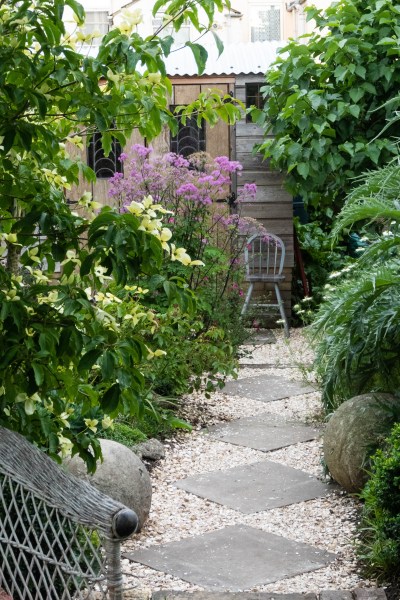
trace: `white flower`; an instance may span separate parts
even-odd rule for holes
[[[102,420],[102,425],[103,429],[113,428],[113,420],[112,418],[106,415],[105,415]]]
[[[91,419],[87,418],[85,419],[84,420],[85,425],[86,423],[87,428],[91,430],[94,433],[98,432],[97,431],[97,426],[99,421],[96,419]]]
[[[58,435],[58,439],[60,447],[62,457],[64,458],[69,456],[71,454],[73,445],[71,440],[61,435]]]

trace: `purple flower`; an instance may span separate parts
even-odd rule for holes
[[[146,147],[140,144],[135,144],[131,147],[132,152],[136,153],[139,157],[143,158],[147,158],[153,150],[152,147]]]

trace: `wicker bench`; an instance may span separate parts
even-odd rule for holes
[[[87,483],[68,474],[52,460],[17,433],[0,427],[0,588],[15,600],[69,600],[103,598],[114,600],[123,600],[123,580],[120,561],[120,542],[133,534],[137,527],[138,520],[134,512],[100,492]]]

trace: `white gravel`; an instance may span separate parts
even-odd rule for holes
[[[357,519],[357,500],[340,491],[333,491],[326,497],[254,514],[246,515],[173,487],[173,481],[197,474],[221,470],[269,459],[302,470],[320,478],[324,477],[321,459],[321,440],[314,440],[267,453],[214,440],[204,433],[204,426],[267,412],[306,422],[321,422],[320,394],[316,392],[273,402],[265,403],[217,392],[208,400],[201,394],[194,394],[186,400],[181,415],[194,423],[194,431],[180,434],[166,442],[166,457],[152,472],[153,496],[150,516],[141,533],[125,543],[123,550],[127,551],[191,537],[234,524],[244,524],[300,542],[304,542],[337,554],[337,559],[325,568],[247,590],[286,593],[317,592],[332,589],[353,589],[357,587],[376,587],[376,582],[363,579],[357,570],[354,549],[355,524]],[[294,379],[302,379],[306,371],[308,381],[313,381],[312,373],[304,368],[312,363],[312,354],[301,330],[293,330],[289,342],[279,333],[274,332],[276,343],[255,347],[253,355],[242,360],[246,365],[252,364],[269,365],[263,368],[243,367],[239,373],[240,378],[263,373]],[[202,588],[123,558],[123,565],[128,584],[139,590],[159,590],[168,589],[194,591]]]

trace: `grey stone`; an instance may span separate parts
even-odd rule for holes
[[[364,486],[368,478],[369,457],[389,433],[396,419],[396,408],[398,413],[400,401],[390,394],[369,393],[355,397],[344,402],[332,415],[326,427],[323,448],[325,462],[332,476],[343,488],[352,493],[359,492]]]
[[[319,437],[319,431],[315,428],[304,425],[299,423],[287,421],[281,417],[269,413],[265,413],[252,417],[244,418],[225,424],[218,425],[210,427],[208,431],[212,436],[226,442],[241,446],[245,446],[263,451],[268,451],[277,449],[297,443],[311,440]]]
[[[232,395],[238,395],[242,397],[247,397],[256,400],[266,402],[277,400],[296,395],[308,393],[315,391],[314,388],[298,381],[289,381],[284,378],[262,374],[264,375],[254,376],[228,382],[223,389],[223,392]]]
[[[124,557],[164,572],[207,589],[231,591],[239,591],[321,568],[335,559],[335,555],[308,545],[296,542],[245,525],[236,525],[199,536],[146,549],[141,549],[129,554],[124,554]]]
[[[280,594],[264,592],[226,592],[194,591],[194,592],[167,590],[161,590],[163,591],[154,592],[152,596],[152,600],[317,600],[317,596],[314,594],[291,593],[285,594]]]
[[[320,592],[320,599],[318,600],[353,600],[353,596],[350,590],[324,590]]]
[[[141,529],[149,514],[151,503],[152,487],[150,478],[145,466],[137,456],[127,447],[114,441],[102,439],[100,441],[103,458],[103,463],[98,463],[96,472],[92,475],[88,475],[84,461],[77,456],[65,462],[67,470],[76,476],[87,481],[99,490],[135,511],[139,519],[139,530]]]
[[[276,338],[272,331],[268,330],[260,329],[261,330],[251,332],[249,338],[244,343],[244,345],[252,345],[256,346],[257,345],[272,344],[276,342]]]
[[[227,470],[198,475],[177,481],[173,484],[179,488],[246,514],[258,512],[320,497],[332,490],[332,485],[323,483],[314,477],[302,471],[270,461],[264,461],[248,465],[236,467]]]
[[[140,458],[153,461],[157,461],[165,458],[165,449],[163,444],[159,440],[155,439],[149,439],[132,447],[131,450]]]
[[[355,588],[353,594],[354,592],[354,600],[386,600],[387,597],[385,591],[381,588],[372,589],[370,588]]]

